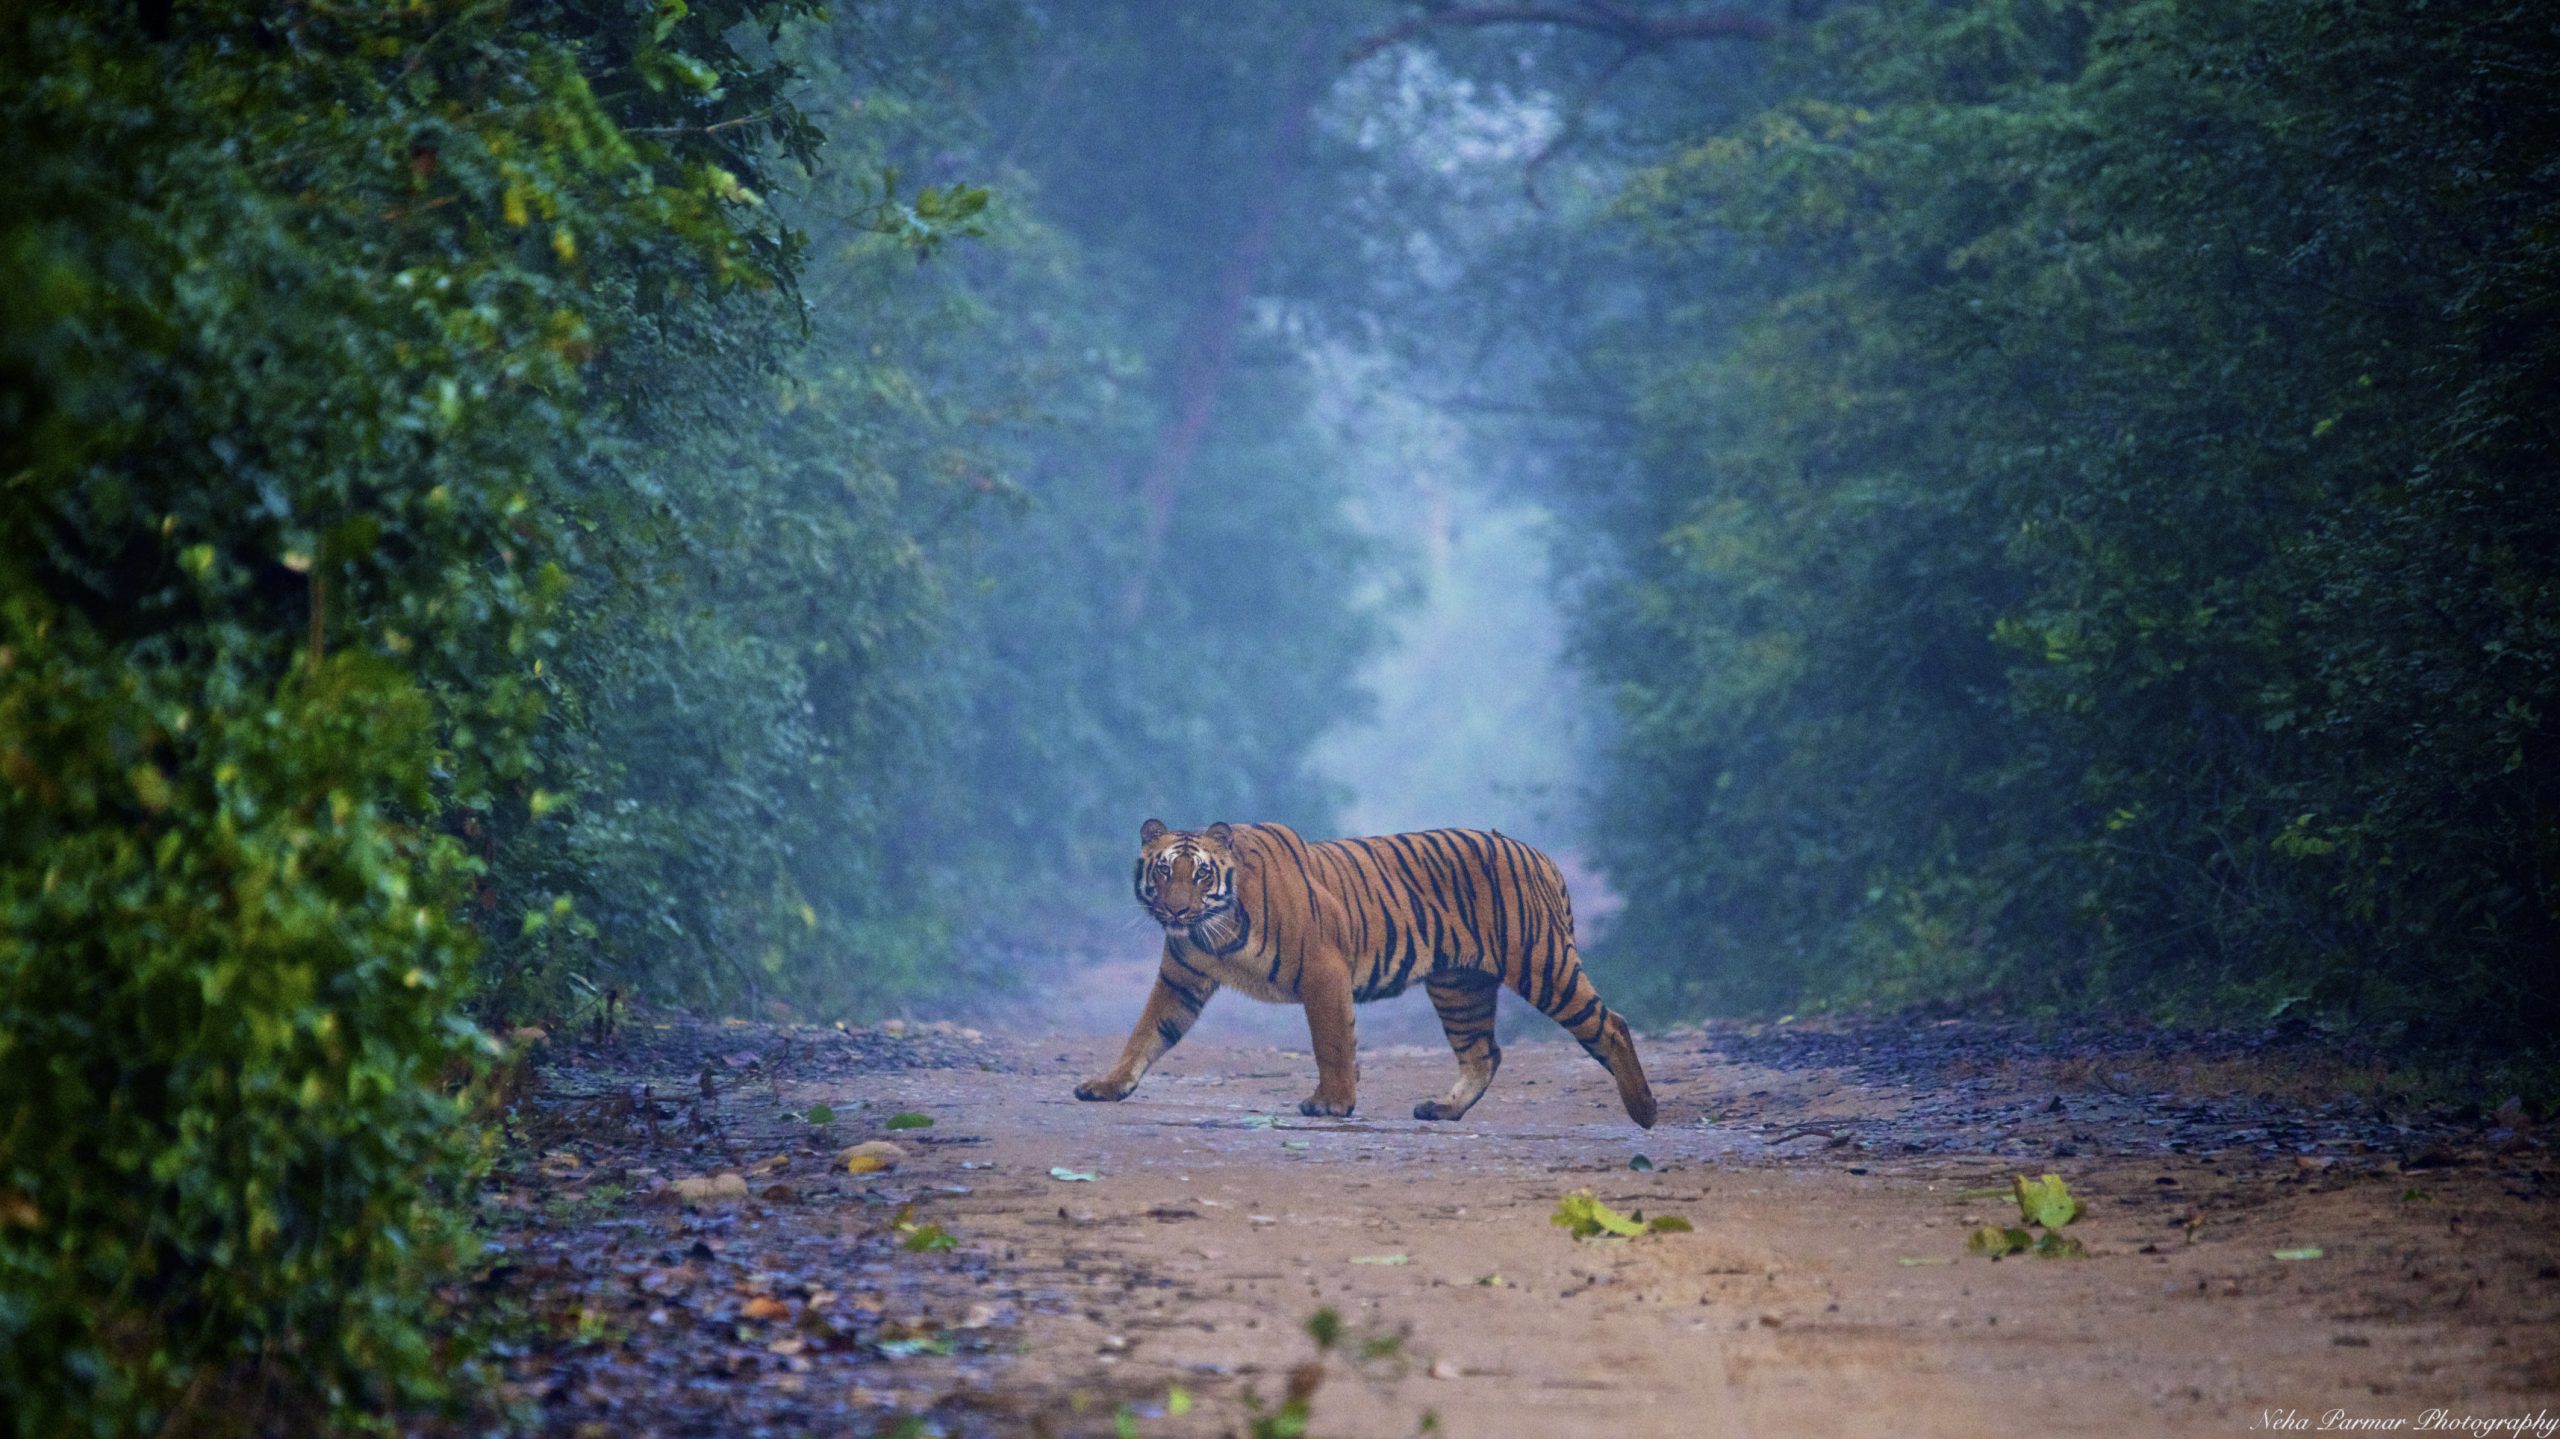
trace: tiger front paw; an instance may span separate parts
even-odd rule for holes
[[[1109,1075],[1078,1084],[1074,1091],[1075,1098],[1084,1101],[1120,1101],[1135,1089],[1135,1080]]]
[[[1412,1112],[1416,1119],[1430,1121],[1454,1121],[1462,1118],[1467,1111],[1466,1107],[1452,1104],[1436,1099],[1427,1099],[1416,1103]]]
[[[1302,1115],[1313,1117],[1348,1117],[1354,1112],[1355,1102],[1347,1098],[1338,1100],[1325,1097],[1320,1093],[1300,1102],[1299,1109]]]

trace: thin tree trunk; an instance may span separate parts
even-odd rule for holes
[[[1143,611],[1149,586],[1193,462],[1207,434],[1231,368],[1251,297],[1266,268],[1281,220],[1288,183],[1299,164],[1321,89],[1313,80],[1321,55],[1321,44],[1312,34],[1300,44],[1285,105],[1250,193],[1250,209],[1221,265],[1211,298],[1182,329],[1177,348],[1179,372],[1174,409],[1136,486],[1142,509],[1142,549],[1124,596],[1124,613],[1133,623]]]

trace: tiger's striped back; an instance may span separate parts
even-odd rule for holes
[[[1417,981],[1426,983],[1463,1070],[1459,1089],[1439,1106],[1463,1114],[1500,1062],[1493,1034],[1495,986],[1508,986],[1566,1029],[1615,1076],[1630,1115],[1649,1128],[1655,1107],[1624,1020],[1604,1005],[1579,959],[1569,892],[1558,867],[1542,851],[1497,831],[1443,829],[1308,843],[1283,824],[1233,826],[1245,907],[1270,948],[1264,986],[1297,990],[1288,977],[1307,957],[1285,941],[1292,929],[1348,957],[1355,1002],[1395,996]],[[1481,1082],[1470,1084],[1476,1060],[1482,1061]]]
[[[1319,874],[1347,912],[1350,951],[1369,958],[1355,973],[1355,998],[1363,1001],[1399,995],[1412,981],[1451,971],[1496,972],[1507,981],[1516,971],[1532,982],[1532,1003],[1559,984],[1575,952],[1570,904],[1560,871],[1542,852],[1497,831],[1442,829],[1394,835],[1324,841],[1306,846]]]

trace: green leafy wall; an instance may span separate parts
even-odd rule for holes
[[[2256,1013],[2298,1003],[2422,1037],[2547,1035],[2560,921],[2552,730],[2560,641],[2553,475],[2555,249],[2553,31],[2526,6],[2076,3],[1845,6],[1772,71],[1777,99],[1684,145],[1629,186],[1621,212],[1687,302],[1624,341],[1624,383],[1643,411],[1637,490],[1608,520],[1625,572],[1591,594],[1586,651],[1625,699],[1604,843],[1630,908],[1613,945],[1616,972],[1674,1005],[1990,996],[2014,1005],[2140,1002],[2186,1012]]]

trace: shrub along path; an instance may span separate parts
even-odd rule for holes
[[[2560,1410],[2560,1243],[2552,1155],[2521,1113],[2401,1114],[2373,1098],[2374,1076],[2306,1039],[2035,1034],[1978,1023],[1704,1029],[1645,1040],[1665,1119],[1649,1134],[1625,1124],[1603,1073],[1570,1045],[1525,1035],[1468,1121],[1430,1126],[1402,1116],[1446,1083],[1446,1051],[1393,1043],[1365,1051],[1361,1115],[1346,1122],[1296,1116],[1312,1063],[1301,1053],[1218,1038],[1214,1016],[1122,1105],[1077,1104],[1068,1090],[1107,1059],[1111,1038],[634,1022],[609,1042],[548,1043],[486,1207],[502,1250],[462,1299],[495,1322],[510,1390],[554,1434],[1287,1434],[1289,1395],[1305,1398],[1311,1434],[1706,1435],[2238,1434],[2296,1413],[2416,1421],[2432,1408],[2491,1421]],[[2024,1227],[2012,1176],[2061,1174],[2082,1213],[2062,1231],[2087,1257],[2048,1260],[1967,1253],[1976,1229]],[[1685,1217],[1694,1231],[1580,1240],[1550,1221],[1564,1195],[1585,1189],[1618,1214]],[[891,1169],[851,1173],[840,1152],[873,1139],[898,1145]],[[1339,1323],[1323,1355],[1305,1325],[1322,1310]]]

